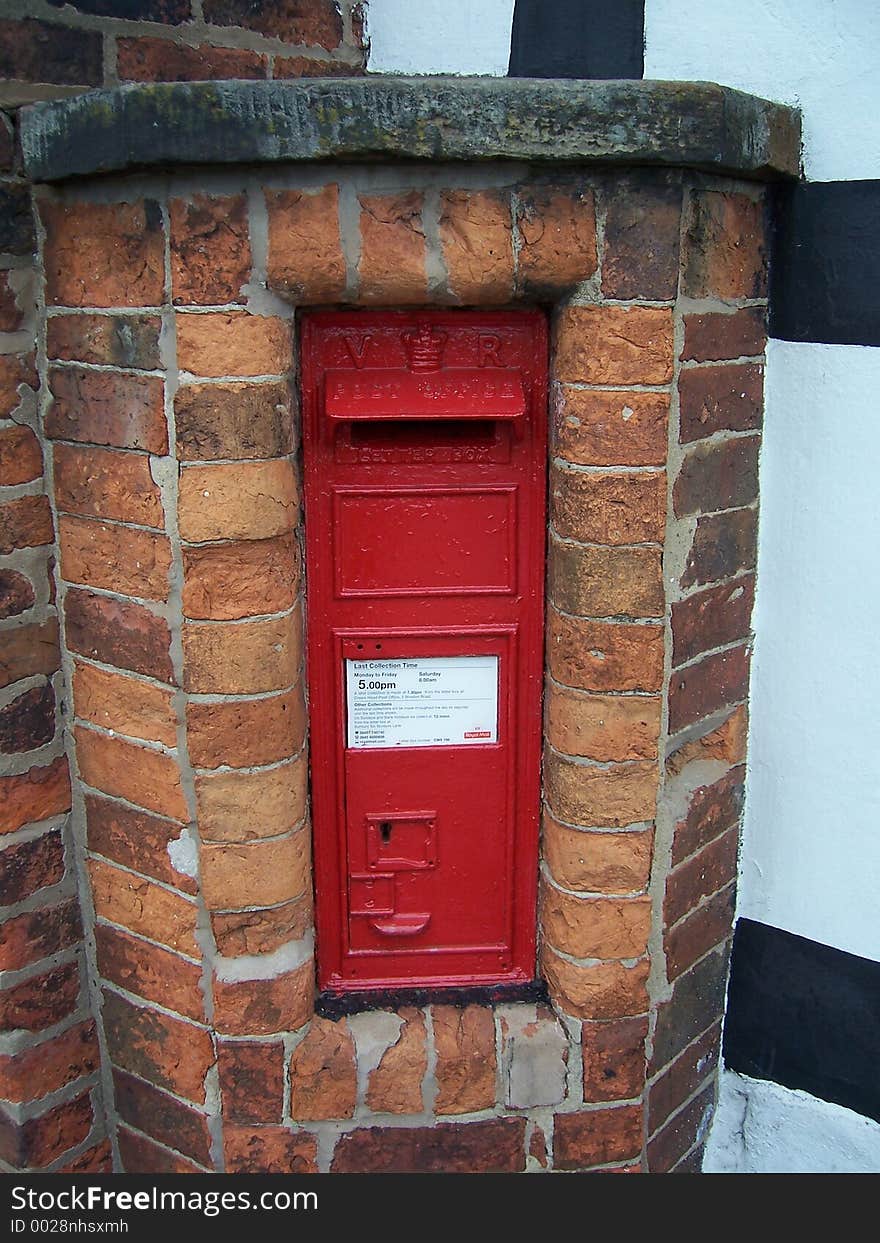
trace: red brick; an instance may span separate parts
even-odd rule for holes
[[[211,1164],[210,1146],[211,1139],[206,1116],[186,1106],[150,1084],[123,1071],[114,1070],[113,1075],[115,1106],[120,1119],[150,1137],[206,1166]]]
[[[180,387],[175,397],[175,417],[178,458],[183,461],[230,459],[273,458],[290,453],[293,447],[293,418],[291,389],[286,383],[274,382],[251,383],[241,381],[232,383],[193,384]]]
[[[82,1077],[92,1074],[99,1066],[100,1057],[94,1021],[88,1020],[75,1025],[39,1044],[33,1045],[14,1055],[0,1055],[0,1097],[8,1101],[23,1102],[42,1098]]]
[[[73,679],[73,695],[76,717],[112,732],[144,740],[158,742],[173,748],[176,744],[176,717],[172,703],[172,690],[75,660]]]
[[[706,1080],[714,1077],[718,1065],[721,1033],[720,1024],[715,1024],[687,1048],[651,1085],[648,1098],[649,1118],[648,1128],[649,1134],[655,1132],[684,1101]]]
[[[727,984],[729,949],[727,945],[708,955],[674,981],[671,998],[658,1006],[653,1043],[651,1074],[679,1055],[693,1040],[722,1017]]]
[[[318,304],[342,300],[347,285],[347,269],[340,236],[338,185],[332,184],[313,191],[289,190],[266,190],[269,235],[268,245],[267,283],[269,288],[293,295],[299,304]]]
[[[671,680],[669,700],[669,730],[674,732],[693,722],[714,712],[726,705],[734,704],[748,697],[750,650],[748,646],[741,646],[708,656],[675,672]]]
[[[10,905],[24,900],[42,888],[59,883],[63,878],[65,871],[64,844],[60,830],[53,830],[29,841],[17,842],[0,850],[0,892],[3,896],[4,905]]]
[[[26,355],[0,355],[0,417],[8,417],[18,408],[22,401],[20,389],[24,387],[36,391],[40,384],[35,365],[35,355],[31,353]]]
[[[191,702],[187,704],[188,741],[191,761],[197,767],[214,769],[224,764],[239,768],[273,763],[297,754],[303,745],[305,728],[305,709],[301,687],[293,691],[255,700],[239,700],[217,703]]]
[[[662,616],[665,610],[665,602],[660,549],[648,547],[618,547],[580,546],[562,542],[551,536],[548,573],[550,599],[562,612],[597,618],[613,617],[654,618]]]
[[[109,1054],[114,1064],[174,1094],[199,1104],[205,1101],[205,1076],[216,1060],[210,1036],[206,1030],[147,1007],[135,1006],[113,992],[104,991],[103,1018]]]
[[[755,577],[751,575],[735,581],[697,593],[672,605],[673,667],[691,660],[701,653],[748,637],[754,600]]]
[[[205,1022],[205,1005],[200,986],[201,968],[177,955],[100,923],[95,926],[98,968],[104,979],[131,993],[198,1022]]]
[[[200,958],[201,951],[195,936],[198,914],[196,905],[175,892],[136,874],[122,870],[92,857],[87,861],[96,916],[195,958]],[[169,963],[159,955],[160,971]],[[146,959],[143,979],[149,981]],[[120,971],[130,965],[123,962],[117,965]],[[183,965],[180,971],[184,979],[186,969]]]
[[[582,1026],[583,1082],[584,1100],[590,1102],[621,1100],[639,1097],[644,1089],[646,1072],[645,1042],[648,1029],[647,1015],[607,1022],[585,1022]]]
[[[59,510],[81,516],[135,523],[144,526],[161,528],[165,524],[159,489],[152,479],[149,458],[143,454],[57,444],[54,449],[56,499]]]
[[[122,1125],[118,1127],[117,1136],[123,1171],[129,1174],[199,1174],[207,1172],[203,1168]]]
[[[42,455],[38,440],[30,427],[15,425],[0,429],[0,486],[10,486],[25,483],[41,478],[43,468]]]
[[[251,1126],[228,1123],[223,1127],[223,1140],[226,1172],[231,1173],[256,1174],[306,1174],[317,1173],[317,1145],[315,1137],[307,1132],[276,1126]]]
[[[260,79],[266,76],[267,62],[266,57],[244,49],[223,48],[204,45],[194,48],[165,39],[139,37],[117,39],[117,71],[120,81],[157,82],[200,81],[219,79]]]
[[[763,201],[741,194],[706,190],[694,195],[683,255],[682,292],[693,297],[714,297],[728,300],[765,297],[767,292],[767,251],[765,243],[765,209]]]
[[[463,304],[504,304],[512,298],[514,283],[514,263],[510,197],[506,192],[453,190],[441,192],[439,232],[450,292]]]
[[[673,929],[664,932],[667,978],[672,980],[685,971],[699,959],[731,935],[735,911],[736,885],[732,884],[699,907],[689,916],[681,920]]]
[[[307,4],[299,0],[275,0],[255,6],[250,0],[205,0],[203,7],[204,16],[207,23],[223,26],[240,26],[286,42],[333,50],[342,42],[343,27],[339,4],[331,0],[308,0]]]
[[[75,307],[157,306],[164,300],[164,233],[159,205],[152,201],[129,203],[59,202],[42,200],[40,211],[46,231],[45,259],[47,303]]]
[[[157,454],[166,454],[168,447],[167,427],[164,411],[164,383],[160,377],[87,370],[70,366],[50,368],[49,379],[52,401],[45,418],[45,432],[50,438],[131,449],[142,449]]]
[[[550,509],[552,526],[561,537],[582,542],[601,544],[639,544],[663,541],[666,513],[666,475],[662,472],[645,471],[621,473],[572,470],[553,465],[550,474]]]
[[[0,1140],[0,1155],[12,1165],[20,1169],[32,1170],[47,1166],[84,1141],[91,1131],[94,1119],[90,1094],[86,1093],[56,1106],[19,1125],[12,1149]]]
[[[86,784],[103,793],[123,799],[184,824],[189,818],[187,804],[181,789],[180,771],[175,759],[161,752],[119,739],[103,735],[90,728],[76,727],[75,734],[78,760],[82,779]]]
[[[28,823],[35,823],[70,810],[71,800],[69,770],[66,756],[60,756],[47,765],[33,768],[23,774],[0,778],[0,833],[14,832]]]
[[[707,898],[729,885],[736,878],[737,866],[738,832],[734,827],[692,856],[684,863],[673,869],[667,878],[664,905],[664,921],[666,928],[670,928]]]
[[[85,805],[88,847],[92,853],[104,856],[114,862],[191,894],[197,893],[198,887],[194,879],[178,871],[172,864],[168,853],[171,843],[179,839],[182,830],[179,823],[135,810],[117,802],[91,794],[85,794]]]
[[[690,1150],[693,1146],[705,1137],[711,1119],[715,1101],[715,1089],[712,1083],[682,1110],[659,1132],[650,1139],[647,1146],[647,1165],[650,1173],[666,1173],[671,1171]]]
[[[24,328],[26,311],[18,304],[16,290],[9,280],[13,273],[5,272],[0,275],[0,332],[15,332]],[[0,122],[0,167],[3,166],[2,148],[8,136],[4,123]]]
[[[48,496],[25,496],[0,505],[0,555],[6,555],[17,550],[52,543],[54,538],[53,521]]]
[[[47,323],[47,352],[50,359],[132,368],[158,369],[160,365],[159,335],[162,321],[157,315],[79,313],[50,316]]]
[[[360,208],[361,253],[358,268],[360,283],[360,301],[367,303],[398,304],[424,303],[428,300],[425,235],[421,219],[423,196],[417,190],[394,195],[359,196]]]
[[[646,384],[665,385],[672,379],[673,349],[672,312],[667,308],[584,305],[567,307],[561,313],[556,334],[554,372],[555,378],[563,382],[616,385]]]
[[[554,1119],[554,1168],[560,1170],[577,1170],[614,1162],[631,1160],[640,1154],[642,1146],[642,1110],[640,1106],[624,1105],[618,1107],[579,1113],[557,1114]]]
[[[168,576],[171,564],[171,549],[169,540],[163,535],[119,525],[62,515],[59,519],[59,539],[62,575],[67,582],[83,584],[149,600],[166,601],[168,594]]]
[[[757,550],[757,514],[755,509],[742,509],[724,513],[699,517],[686,568],[681,580],[682,588],[709,583],[755,567]]]
[[[664,465],[667,454],[667,425],[670,399],[668,394],[633,390],[601,390],[581,389],[567,385],[557,385],[553,407],[554,452],[563,458],[576,464],[606,466],[639,466]]]
[[[527,186],[518,190],[516,215],[520,246],[517,261],[517,280],[520,287],[528,293],[551,293],[564,291],[590,278],[596,270],[597,262],[595,207],[592,191],[575,186],[558,190]]]
[[[330,1171],[337,1173],[519,1173],[525,1169],[525,1119],[509,1117],[468,1123],[439,1123],[432,1127],[410,1128],[361,1128],[342,1135],[337,1143]]]
[[[23,693],[0,710],[0,753],[20,753],[33,750],[53,740],[56,727],[56,703],[53,687],[48,683],[40,687],[35,687]]]
[[[680,439],[682,443],[694,441],[720,431],[752,431],[761,429],[763,410],[763,367],[755,363],[733,366],[705,367],[682,369],[679,378],[680,416]]]
[[[596,621],[563,615],[549,606],[547,622],[547,658],[550,675],[559,683],[589,691],[657,691],[662,687],[664,651],[662,626]]]
[[[0,1031],[24,1030],[38,1032],[59,1023],[76,1009],[79,1001],[80,987],[79,964],[75,961],[57,967],[41,975],[31,977],[19,984],[0,990]]]
[[[185,617],[196,619],[233,620],[248,616],[286,611],[296,601],[301,581],[298,544],[291,534],[275,538],[183,549],[184,575],[183,602]]]
[[[603,259],[602,266],[602,291],[605,298],[622,299],[639,298],[660,301],[674,299],[678,290],[681,189],[674,179],[658,179],[652,174],[637,173],[615,178],[613,191],[606,197]]]
[[[738,822],[743,809],[745,793],[745,769],[741,763],[716,782],[696,788],[691,795],[685,817],[675,825],[671,860],[673,867]]]
[[[680,357],[684,360],[710,361],[736,359],[742,357],[751,357],[763,354],[766,344],[766,313],[763,307],[747,307],[727,313],[709,313],[684,316],[685,339]]]
[[[136,603],[98,595],[72,587],[67,593],[65,601],[66,637],[68,647],[83,656],[167,682],[174,681],[174,672],[169,650],[171,639],[167,621],[144,606]]]
[[[29,578],[11,569],[0,570],[0,620],[4,620],[10,617],[19,616],[33,606],[36,598],[33,584]]]
[[[679,517],[749,505],[758,498],[758,455],[761,437],[749,436],[719,443],[710,441],[698,444],[686,453],[673,492],[675,514]]]
[[[172,296],[174,303],[216,305],[242,301],[241,287],[250,278],[251,256],[248,228],[247,200],[244,196],[216,197],[196,194],[191,201],[172,199],[170,204]]]
[[[341,77],[363,76],[366,70],[362,64],[351,64],[345,61],[308,58],[303,56],[291,57],[281,57],[275,56],[272,75],[274,79]]]
[[[103,1140],[66,1164],[57,1168],[56,1173],[73,1174],[113,1174],[113,1157],[112,1150],[109,1140]]]
[[[82,931],[79,904],[74,898],[53,907],[37,909],[7,920],[3,926],[3,936],[0,940],[0,970],[18,970],[38,961],[69,948],[82,938]]]
[[[352,1117],[355,1111],[357,1095],[357,1076],[354,1041],[345,1018],[336,1021],[315,1017],[303,1039],[293,1051],[290,1064],[290,1114],[297,1121],[305,1121]]]
[[[0,22],[0,55],[2,59],[4,77],[29,82],[100,87],[103,78],[102,39],[98,32],[79,30],[56,24],[21,18],[21,11],[4,5],[4,11],[16,19]]]
[[[234,982],[215,981],[214,988],[215,1013],[214,1020],[217,1030],[227,1035],[261,1035],[298,1030],[312,1016],[314,992],[314,964],[308,960],[297,969],[269,979],[245,980]]]
[[[3,632],[3,646],[0,650],[0,686],[7,686],[23,678],[38,675],[50,675],[60,667],[60,651],[57,618],[51,617],[43,621],[19,626]]]
[[[221,1041],[218,1046],[218,1065],[224,1117],[236,1122],[276,1124],[281,1123],[284,1091],[284,1045],[279,1042],[263,1042]]]

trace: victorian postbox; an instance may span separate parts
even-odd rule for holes
[[[547,345],[545,317],[537,311],[488,312],[452,311],[315,313],[303,317],[302,348],[311,754],[319,984],[330,992],[526,983],[534,978],[543,650]]]

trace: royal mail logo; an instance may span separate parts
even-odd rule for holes
[[[447,338],[447,333],[433,328],[424,321],[416,331],[404,333],[403,338],[408,355],[411,370],[418,372],[435,371],[441,368],[443,352]]]
[[[464,739],[476,739],[491,738],[491,731],[487,730],[473,730],[469,731],[465,731],[463,735]]]

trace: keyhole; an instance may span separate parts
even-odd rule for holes
[[[392,823],[389,821],[382,821],[379,825],[380,836],[383,843],[387,844],[390,840],[392,829]]]

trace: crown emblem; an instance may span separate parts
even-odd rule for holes
[[[403,338],[409,358],[411,370],[415,372],[435,371],[440,369],[443,351],[447,337],[445,332],[434,329],[427,323],[421,323],[416,331],[404,333]]]

